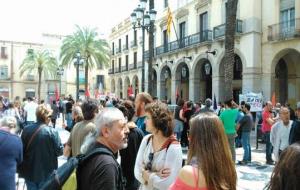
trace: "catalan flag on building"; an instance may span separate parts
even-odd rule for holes
[[[170,36],[172,21],[173,23],[173,18],[172,13],[170,9],[170,7],[168,7],[167,12],[167,32],[168,36]]]

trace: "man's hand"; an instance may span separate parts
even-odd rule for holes
[[[161,178],[165,178],[170,176],[171,170],[168,168],[164,168],[159,171],[155,173]]]

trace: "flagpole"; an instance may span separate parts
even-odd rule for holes
[[[176,35],[177,41],[179,41],[177,32],[175,26],[173,19],[172,18],[172,22],[174,30]]]

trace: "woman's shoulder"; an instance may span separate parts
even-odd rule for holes
[[[199,189],[200,188],[202,188],[206,187],[206,184],[204,175],[201,169],[199,169],[196,167],[190,165],[186,165],[180,170],[178,178],[185,183],[190,186],[195,187],[196,183],[196,179],[197,180]]]

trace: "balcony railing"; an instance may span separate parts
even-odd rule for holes
[[[177,41],[177,40],[161,46],[157,47],[155,53],[156,51],[156,55],[158,55],[169,52],[173,52],[180,49],[185,48],[198,44],[205,42],[209,42],[212,41],[212,31],[210,30],[206,30],[192,35],[187,36]]]
[[[115,69],[111,68],[108,70],[108,74],[114,74],[114,70]]]
[[[133,41],[131,41],[130,46],[132,48],[137,47],[137,41],[135,40]]]
[[[127,51],[129,48],[128,49],[128,44],[126,45],[127,44],[123,45],[123,51]]]
[[[137,68],[137,64],[133,63],[134,64],[129,64],[129,70],[133,70]]]
[[[287,21],[281,22],[277,24],[272,25],[268,27],[268,41],[273,41],[284,40],[294,38],[300,38],[300,18],[298,18],[296,19],[289,20]]]
[[[116,54],[122,53],[121,52],[121,48],[117,47],[116,48]]]
[[[225,36],[225,24],[225,23],[218,26],[214,27],[213,32],[214,30],[214,39],[217,39]],[[240,33],[239,34],[243,33],[243,21],[238,19],[237,18],[236,25],[236,33]]]
[[[26,76],[26,80],[30,81],[34,81],[35,77],[34,79],[34,75],[29,74]]]
[[[126,66],[122,66],[122,70],[121,68],[122,72],[127,71],[128,71],[128,67]]]
[[[137,68],[142,68],[142,66],[143,66],[141,61],[137,63]]]

